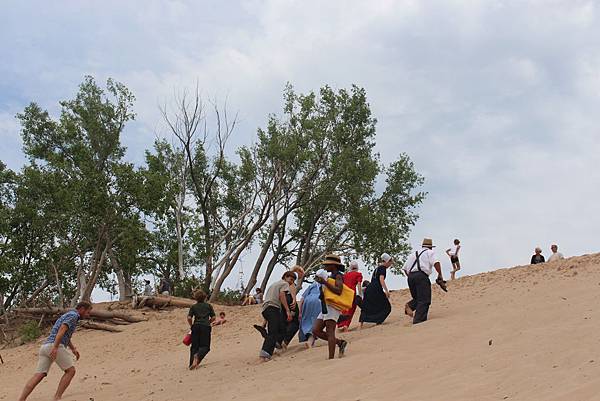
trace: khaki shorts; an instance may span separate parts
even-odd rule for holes
[[[74,358],[72,354],[66,349],[64,345],[59,345],[55,361],[51,361],[50,355],[53,345],[52,343],[42,345],[39,351],[39,359],[37,368],[35,373],[48,373],[49,369],[53,362],[54,362],[64,371],[74,366]]]

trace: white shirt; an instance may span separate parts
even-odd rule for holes
[[[550,262],[564,259],[563,253],[557,252],[555,253],[554,253],[549,257],[548,262]]]
[[[458,246],[454,245],[449,249],[449,254],[452,256],[456,256],[457,254],[457,250]]]
[[[428,248],[423,248],[420,250],[413,250],[407,259],[402,269],[408,274],[411,272],[417,272],[418,270],[417,264],[415,263],[416,259],[416,251],[420,254],[419,260],[419,264],[422,271],[428,275],[432,273],[435,263],[439,262],[433,250]]]

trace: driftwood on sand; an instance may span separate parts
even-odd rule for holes
[[[86,321],[80,322],[80,326],[85,328],[113,332],[121,332],[122,330],[115,326],[127,325],[147,320],[147,319],[134,316],[121,312],[109,311],[92,309],[90,313],[90,320]],[[32,307],[30,308],[14,308],[13,312],[23,315],[28,315],[37,319],[39,318],[40,322],[44,320],[50,319],[54,320],[57,316],[66,313],[69,309],[53,307]]]
[[[97,320],[107,320],[118,319],[130,323],[135,323],[147,320],[145,319],[130,315],[125,313],[92,309],[90,313],[90,318]],[[34,315],[38,316],[47,315],[60,315],[69,311],[70,309],[51,307],[33,307],[31,308],[14,308],[13,311],[17,313]]]
[[[159,307],[159,308],[171,306],[183,308],[189,308],[197,302],[187,298],[164,296],[134,296],[132,302],[132,306],[135,310],[146,306],[153,307]]]

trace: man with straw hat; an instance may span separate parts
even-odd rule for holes
[[[408,283],[412,299],[405,306],[405,313],[413,318],[413,324],[421,323],[427,320],[428,312],[431,302],[431,284],[429,277],[435,267],[438,274],[437,282],[444,288],[445,282],[443,281],[441,265],[433,250],[433,241],[429,238],[424,238],[421,249],[412,251],[402,269],[406,274],[408,278]]]

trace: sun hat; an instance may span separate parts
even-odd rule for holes
[[[428,247],[432,248],[435,247],[431,238],[424,238],[422,244],[423,247]]]
[[[329,254],[328,256],[327,254],[321,264],[324,266],[329,265],[334,265],[338,267],[338,270],[343,271],[345,270],[345,265],[341,262],[341,258],[338,256],[334,254]]]
[[[383,253],[380,257],[381,260],[385,263],[386,263],[392,259],[392,257],[387,253]]]

